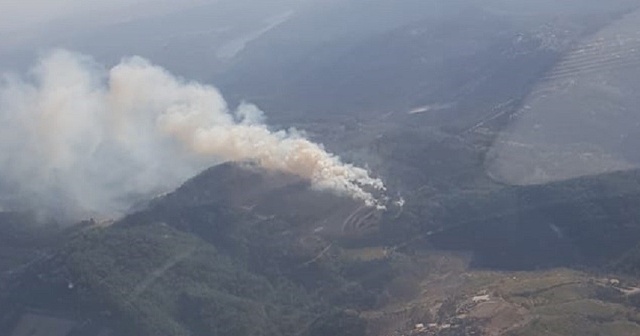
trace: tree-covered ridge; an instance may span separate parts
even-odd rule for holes
[[[538,271],[510,274],[510,270],[535,270],[566,266],[616,273],[625,284],[615,286],[584,273],[550,272],[541,288],[570,285],[572,295],[596,308],[613,304],[624,313],[615,316],[617,322],[635,305],[634,296],[628,294],[637,271],[638,202],[640,178],[634,170],[537,186],[505,186],[494,184],[428,196],[417,194],[405,206],[374,216],[342,198],[310,189],[296,177],[271,175],[254,169],[227,164],[204,172],[172,193],[153,200],[146,207],[114,223],[86,222],[61,235],[60,246],[16,275],[9,295],[0,300],[3,316],[15,316],[25,308],[49,311],[63,311],[81,321],[90,321],[130,335],[334,335],[340,329],[344,335],[374,335],[389,328],[407,328],[406,321],[434,323],[443,329],[436,335],[455,335],[482,329],[487,322],[473,318],[459,319],[460,311],[475,312],[476,300],[488,300],[523,319],[534,311],[545,312],[543,324],[526,324],[526,331],[551,326],[548,311],[562,310],[567,319],[557,328],[572,328],[592,311],[570,313],[563,300],[547,301],[547,291],[530,292],[535,286],[508,280],[515,276],[537,284]],[[590,321],[589,330],[607,330],[609,322]],[[446,249],[470,253],[469,258],[445,254]],[[13,323],[6,319],[0,327]],[[497,271],[483,272],[488,267]]]
[[[282,335],[291,334],[292,328],[309,323],[314,303],[304,292],[289,283],[271,283],[265,278],[247,271],[242,264],[220,253],[214,247],[200,239],[172,228],[164,224],[141,224],[130,226],[121,225],[80,234],[65,249],[67,264],[80,290],[87,290],[96,299],[129,325],[132,333],[143,335]]]

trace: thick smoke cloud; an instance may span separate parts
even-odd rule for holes
[[[87,57],[66,51],[56,51],[41,60],[26,78],[6,76],[0,88],[0,201],[3,207],[35,207],[53,216],[108,216],[120,214],[131,206],[131,200],[170,190],[208,166],[225,161],[253,161],[265,168],[293,173],[310,180],[314,187],[354,197],[372,206],[380,205],[368,190],[384,190],[383,182],[370,176],[366,170],[344,163],[336,156],[326,152],[322,146],[309,141],[295,130],[272,131],[264,124],[262,112],[252,105],[244,104],[231,112],[220,93],[214,87],[181,80],[140,57],[127,58],[108,71]]]

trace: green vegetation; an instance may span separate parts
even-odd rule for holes
[[[383,214],[378,233],[340,237],[340,228],[357,207],[333,196],[309,191],[305,183],[286,177],[265,177],[227,165],[203,173],[173,193],[151,202],[148,207],[108,226],[89,221],[64,232],[65,240],[33,240],[55,252],[23,269],[0,302],[3,329],[25,308],[68,313],[81,320],[98,321],[126,335],[146,336],[167,335],[357,336],[411,329],[418,323],[436,323],[440,335],[459,335],[484,329],[519,335],[555,334],[622,335],[636,332],[638,296],[624,294],[625,288],[608,285],[585,273],[563,269],[544,271],[539,270],[570,264],[603,271],[626,272],[630,291],[637,285],[633,280],[640,260],[637,246],[639,209],[633,205],[639,200],[640,179],[635,172],[618,173],[541,186],[511,187],[487,183],[449,193],[433,194],[428,188],[415,192],[417,196],[400,211]],[[538,270],[534,272],[504,272],[510,269]],[[232,194],[223,196],[210,190],[221,190]],[[493,267],[495,271],[484,271],[476,267]],[[332,209],[342,211],[326,217]]]
[[[221,254],[212,246],[194,236],[183,233],[163,224],[148,224],[131,226],[117,226],[104,229],[95,229],[79,234],[65,250],[63,256],[71,274],[77,282],[78,291],[82,291],[82,300],[88,303],[105,307],[126,324],[132,335],[286,335],[311,322],[315,305],[311,298],[293,284],[284,282],[276,286],[263,277],[251,273],[227,256]]]

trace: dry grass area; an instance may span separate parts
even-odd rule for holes
[[[640,335],[640,315],[627,294],[635,284],[628,283],[622,284],[617,279],[597,277],[586,273],[568,269],[556,269],[526,272],[505,272],[470,269],[468,256],[450,253],[434,252],[411,256],[415,269],[406,282],[417,281],[419,290],[408,299],[391,298],[377,310],[362,312],[361,316],[369,321],[369,333],[374,336],[458,335],[517,336],[552,335]],[[392,254],[375,254],[379,257],[394,258]],[[353,251],[356,256],[364,251]]]

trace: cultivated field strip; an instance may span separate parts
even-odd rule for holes
[[[545,81],[568,78],[576,75],[621,69],[640,66],[640,32],[624,37],[618,36],[608,39],[602,38],[585,45],[582,45],[569,52],[557,65],[553,70],[543,77]]]
[[[357,235],[366,234],[376,229],[379,223],[380,215],[379,211],[374,208],[376,207],[361,206],[345,219],[342,226],[342,233],[349,235]]]

